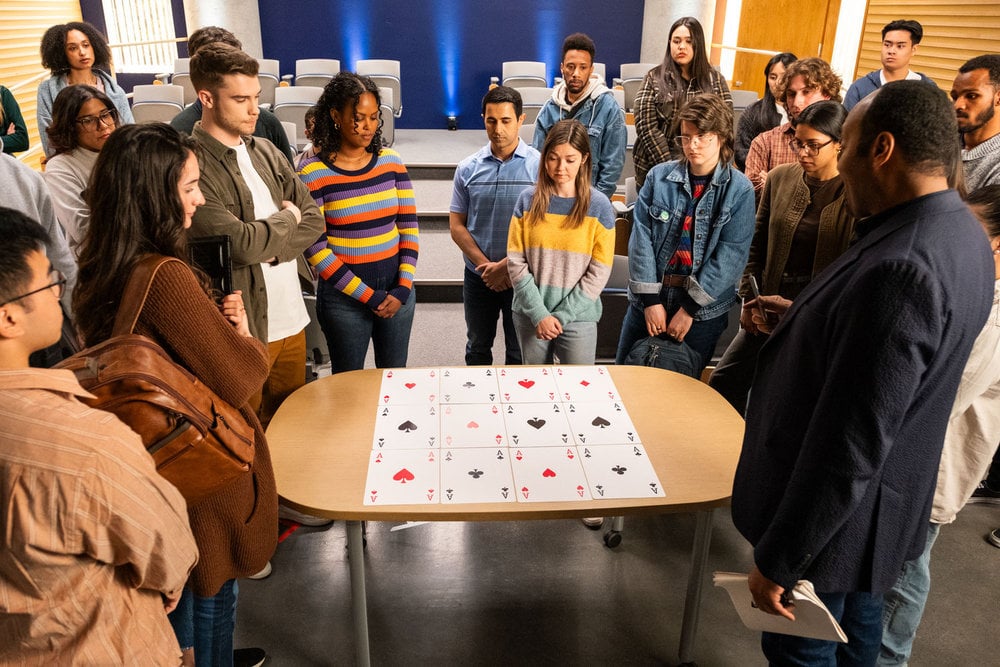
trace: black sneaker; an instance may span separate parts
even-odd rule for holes
[[[998,548],[1000,548],[1000,528],[991,531],[986,538],[989,543]]]
[[[266,652],[260,648],[252,647],[254,648],[247,648],[235,649],[233,652],[233,659],[234,667],[259,667],[264,664],[267,658]]]
[[[989,486],[987,482],[983,480],[973,493],[968,503],[979,503],[1000,504],[1000,491],[996,490]]]

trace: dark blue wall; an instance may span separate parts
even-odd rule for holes
[[[574,0],[370,0],[364,3],[340,0],[259,0],[264,57],[281,60],[282,74],[294,74],[294,61],[301,58],[340,58],[343,69],[352,69],[357,58],[395,59],[401,62],[403,114],[396,127],[415,128],[445,128],[445,116],[457,113],[461,129],[481,128],[480,101],[488,88],[490,76],[499,76],[503,60],[538,60],[548,63],[549,82],[557,75],[561,44],[566,35],[577,30],[589,34],[597,45],[597,61],[606,63],[608,80],[618,75],[620,63],[639,61],[643,8],[640,1]]]

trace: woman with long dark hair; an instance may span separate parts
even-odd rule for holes
[[[70,246],[76,253],[89,221],[89,210],[84,199],[84,193],[92,171],[102,148],[118,125],[118,112],[111,100],[101,91],[91,86],[81,84],[66,87],[56,96],[52,112],[52,122],[46,130],[53,155],[47,162],[44,176],[50,192],[55,213],[66,234]]]
[[[62,89],[69,85],[82,84],[91,85],[105,93],[115,106],[121,124],[130,124],[134,121],[125,91],[117,85],[111,71],[111,51],[105,38],[95,26],[85,22],[71,22],[50,27],[43,36],[40,47],[42,64],[53,75],[39,85],[37,96],[37,124],[45,155],[49,157],[55,153],[49,145],[46,130],[52,119],[52,109],[55,98]]]
[[[259,391],[268,373],[268,351],[250,334],[240,293],[226,295],[218,306],[209,294],[207,280],[187,264],[186,235],[196,208],[205,202],[198,185],[199,169],[192,141],[164,123],[125,126],[114,132],[97,160],[86,196],[92,216],[81,246],[79,281],[73,302],[76,321],[88,347],[109,338],[127,279],[140,260],[153,254],[182,260],[162,265],[152,283],[134,331],[158,342],[177,362],[240,412],[255,431],[255,456],[251,469],[206,499],[188,508],[191,527],[199,549],[199,558],[179,604],[170,617],[182,649],[203,665],[233,665],[232,641],[237,593],[236,578],[255,574],[265,567],[277,544],[277,495],[266,440],[248,400]]]
[[[668,46],[662,63],[648,72],[635,100],[634,109],[636,131],[637,135],[633,154],[636,170],[636,186],[641,187],[647,174],[655,165],[682,157],[683,151],[673,140],[679,133],[679,109],[696,94],[713,93],[719,95],[732,109],[732,98],[724,77],[709,64],[704,33],[701,25],[694,17],[684,17],[674,22],[669,31]]]
[[[418,224],[412,186],[406,168],[397,152],[382,146],[379,89],[370,78],[343,71],[328,83],[316,106],[312,137],[315,154],[303,158],[298,172],[326,219],[326,233],[304,253],[320,275],[317,293],[317,315],[328,344],[333,373],[363,368],[370,340],[374,345],[375,365],[380,368],[405,366],[416,298],[412,287],[418,252]]]
[[[794,54],[787,52],[775,54],[770,58],[764,69],[766,83],[763,97],[750,105],[740,117],[737,127],[735,143],[735,164],[743,171],[751,142],[759,134],[778,126],[787,120],[787,113],[784,108],[784,101],[776,99],[779,83],[787,66],[798,59]]]
[[[512,310],[524,364],[551,364],[554,355],[565,364],[593,364],[595,360],[598,322],[602,313],[600,295],[610,276],[614,250],[614,213],[608,198],[590,184],[590,150],[587,128],[577,120],[570,119],[557,122],[548,133],[543,146],[537,184],[521,193],[515,208],[508,235],[508,267],[514,291]]]

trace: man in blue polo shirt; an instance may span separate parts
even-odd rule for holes
[[[489,142],[485,147],[462,161],[456,169],[449,220],[451,237],[465,255],[463,298],[467,330],[466,365],[491,365],[497,321],[502,312],[506,349],[505,364],[521,364],[521,355],[513,325],[511,309],[513,292],[507,268],[507,241],[509,224],[518,197],[523,190],[535,184],[540,158],[538,151],[519,139],[519,131],[524,120],[521,95],[513,88],[499,86],[490,90],[483,100],[482,111]]]

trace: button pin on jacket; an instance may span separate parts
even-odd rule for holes
[[[667,211],[661,211],[659,215],[659,218],[664,221],[666,221],[669,219],[669,215]]]

